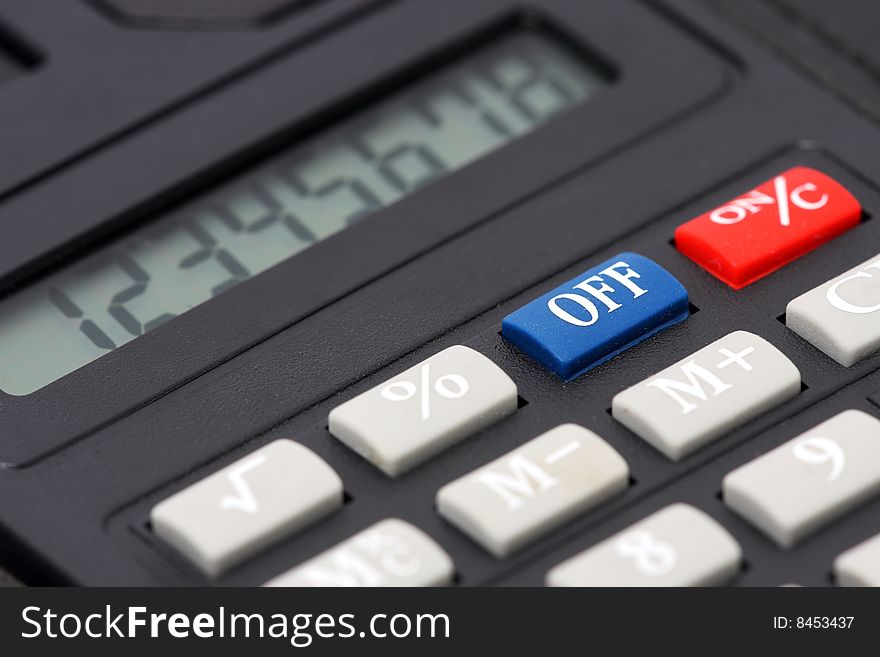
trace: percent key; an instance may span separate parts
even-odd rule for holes
[[[515,411],[518,404],[516,384],[489,358],[468,347],[457,345],[442,351],[400,374],[333,409],[329,415],[328,426],[330,433],[389,476],[396,477],[441,451],[496,422]]]

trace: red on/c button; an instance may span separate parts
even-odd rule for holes
[[[849,191],[829,176],[809,167],[796,167],[781,173],[750,191],[678,227],[675,232],[675,245],[678,250],[734,289],[741,289],[812,250],[858,224],[861,216],[861,206]]]

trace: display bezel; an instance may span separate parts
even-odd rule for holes
[[[353,109],[409,82],[499,31],[520,25],[550,30],[597,62],[620,73],[619,80],[594,98],[481,159],[268,270],[241,285],[33,393],[20,398],[0,393],[0,460],[6,465],[24,465],[124,416],[284,330],[344,296],[469,229],[572,172],[646,134],[721,89],[726,78],[721,61],[708,60],[692,67],[693,56],[705,53],[683,35],[653,33],[649,43],[638,38],[639,31],[653,29],[648,12],[615,11],[612,0],[603,0],[603,11],[592,12],[576,0],[547,0],[538,13],[516,11],[507,0],[466,3],[440,21],[419,21],[420,0],[388,8],[381,26],[397,24],[407,37],[394,43],[368,19],[295,54],[151,126],[107,154],[100,154],[61,184],[74,185],[78,177],[94,182],[102,171],[122,182],[136,171],[139,154],[161,145],[170,164],[179,152],[181,160],[161,171],[151,170],[143,186],[122,184],[111,191],[103,212],[87,214],[88,207],[71,209],[77,236],[42,253],[32,248],[32,262],[2,279],[10,290],[56,265],[186,200],[328,124]],[[310,283],[281,304],[278,297],[292,279]],[[277,92],[295,79],[308,93]],[[210,143],[192,144],[192,133],[216,136]],[[373,54],[368,62],[349,55],[361,51]],[[315,68],[336,71],[337,75],[310,75]],[[240,125],[244,107],[251,125]],[[328,51],[343,54],[326,61]]]
[[[588,101],[607,87],[613,74],[605,63],[596,63],[547,28],[521,29],[515,18],[456,59],[332,123],[192,199],[122,233],[108,245],[82,255],[0,301],[0,391],[19,397],[36,391],[248,279],[415,192],[430,178],[434,182],[528,133],[564,111]],[[543,84],[514,90],[524,69],[540,76]]]

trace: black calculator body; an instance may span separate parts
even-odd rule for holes
[[[880,107],[874,87],[879,56],[858,26],[878,26],[880,13],[863,3],[564,0],[266,0],[258,2],[161,2],[157,0],[4,0],[0,9],[0,341],[8,341],[0,372],[0,560],[27,584],[128,585],[261,585],[387,518],[401,519],[428,535],[453,563],[452,585],[544,585],[551,569],[673,503],[684,503],[704,513],[734,538],[743,555],[729,585],[832,585],[834,558],[880,531],[880,500],[869,496],[791,547],[782,547],[724,503],[725,475],[847,409],[880,418],[880,359],[870,355],[844,367],[786,325],[788,303],[880,253]],[[337,474],[344,490],[337,509],[294,531],[281,533],[222,572],[207,573],[155,530],[152,514],[157,505],[281,438],[306,447]],[[624,491],[551,527],[511,553],[498,557],[438,511],[437,490],[566,422],[585,427],[611,446],[629,466]],[[392,477],[331,433],[330,411],[458,344],[488,358],[516,384],[516,409]],[[637,253],[662,267],[687,290],[687,317],[575,377],[562,377],[501,335],[503,318],[620,253]],[[797,393],[675,460],[614,418],[613,397],[734,331],[747,331],[770,343],[795,365],[801,376]],[[737,290],[676,248],[676,229],[795,167],[808,167],[836,181],[860,204],[855,224]],[[553,86],[531,95],[514,78],[521,55],[556,68]],[[424,380],[428,388],[396,390],[424,404],[461,393],[454,380]],[[284,232],[246,254],[235,250],[263,230]],[[167,242],[167,254],[146,261],[138,256]],[[159,286],[153,308],[140,305]],[[193,294],[190,273],[205,290]]]

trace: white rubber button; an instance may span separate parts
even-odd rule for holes
[[[429,536],[414,526],[399,519],[389,518],[379,522],[321,554],[264,584],[270,587],[419,587],[448,585],[451,581],[454,571],[452,560]]]
[[[517,388],[513,381],[492,361],[475,350],[459,345],[444,350],[395,377],[335,408],[329,413],[328,424],[330,433],[390,476],[397,476],[468,436],[496,422],[517,409]]]
[[[740,568],[742,557],[740,546],[725,529],[705,513],[689,505],[678,503],[664,508],[606,540],[553,568],[547,575],[547,584],[551,586],[608,587],[664,587],[711,586],[725,583],[735,575]]]
[[[277,440],[170,497],[153,507],[150,516],[153,530],[158,537],[178,550],[209,575],[219,574],[281,538],[298,530],[335,510],[343,504],[343,483],[334,471],[320,458],[307,448],[290,440]]]
[[[842,365],[850,366],[875,353],[880,351],[880,254],[833,279],[792,300],[786,308],[786,326]]]
[[[731,472],[723,479],[723,493],[725,504],[764,532],[782,547],[789,547],[880,491],[880,420],[859,410],[848,410],[837,415],[801,435]]]
[[[628,486],[629,470],[625,461],[613,448],[595,434],[577,425],[565,424],[550,430],[502,457],[446,485],[438,492],[436,500],[438,513],[454,524],[494,555],[500,557],[506,556],[578,514],[621,492]]]
[[[746,331],[737,331],[729,334],[672,366],[616,395],[612,403],[612,416],[671,459],[678,460],[714,439],[795,396],[801,391],[800,372],[789,359],[766,340]]]
[[[880,533],[840,554],[834,561],[833,571],[838,583],[842,586],[855,587],[880,587]]]

